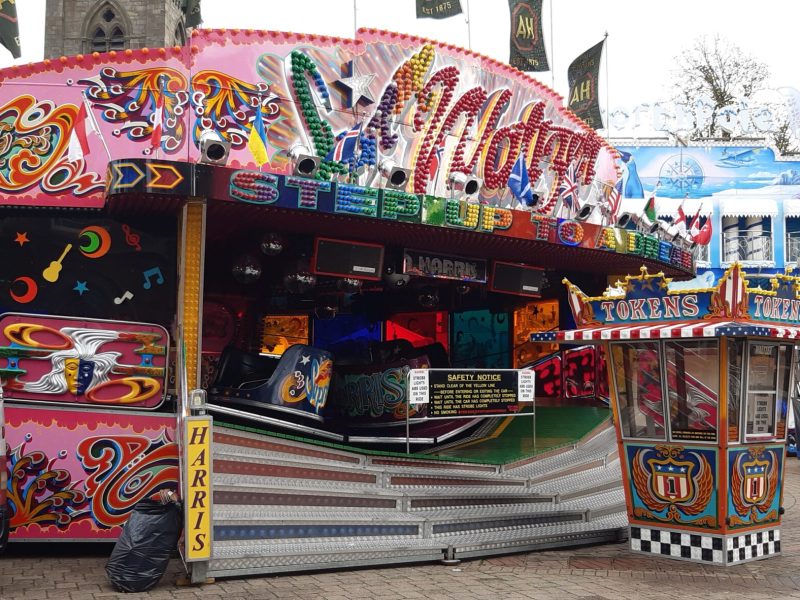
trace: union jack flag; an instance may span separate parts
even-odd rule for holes
[[[571,163],[568,168],[565,174],[560,187],[560,192],[566,206],[571,210],[578,210],[578,184],[575,172],[574,163]]]
[[[354,157],[359,138],[361,131],[362,124],[359,123],[351,129],[346,132],[340,139],[338,139],[334,146],[325,158],[325,160],[330,161],[344,162]]]

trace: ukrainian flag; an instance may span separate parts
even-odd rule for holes
[[[259,167],[265,163],[269,163],[270,159],[268,153],[267,139],[260,106],[258,106],[253,124],[251,125],[251,129],[248,140],[248,147]]]

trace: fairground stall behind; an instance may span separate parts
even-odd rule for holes
[[[728,269],[716,287],[673,291],[664,273],[630,276],[600,297],[588,297],[565,279],[578,330],[534,334],[534,340],[603,344],[609,359],[612,402],[625,484],[631,549],[639,552],[728,566],[781,553],[780,520],[784,511],[782,495],[787,417],[791,399],[797,399],[798,359],[795,340],[800,334],[800,279],[790,273],[775,275],[769,289],[747,288],[747,276],[737,264]]]
[[[690,247],[627,228],[613,189],[619,174],[614,150],[570,113],[551,90],[506,65],[455,47],[395,33],[363,29],[354,40],[259,31],[199,30],[186,46],[70,56],[0,71],[0,236],[4,260],[0,269],[0,376],[5,394],[12,543],[24,540],[114,540],[134,503],[163,489],[181,487],[187,502],[186,559],[195,561],[192,578],[462,556],[617,539],[625,526],[618,462],[607,422],[603,355],[590,346],[566,351],[529,343],[530,332],[571,325],[557,287],[547,283],[565,274],[588,285],[605,287],[605,273],[629,271],[642,263],[675,276],[691,276],[694,265]],[[406,373],[423,367],[536,370],[537,448],[529,419],[498,417],[428,420],[425,406],[407,409]],[[514,168],[523,175],[536,190],[518,203],[507,188]]]

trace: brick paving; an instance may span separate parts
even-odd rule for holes
[[[479,600],[553,599],[616,600],[631,598],[698,600],[725,598],[800,598],[800,506],[795,506],[800,493],[800,459],[788,458],[784,498],[785,514],[782,529],[782,556],[726,568],[642,556],[628,552],[627,543],[470,560],[455,566],[428,564],[410,566],[225,580],[197,587],[177,585],[183,574],[181,563],[175,560],[157,588],[145,594],[116,594],[106,580],[104,566],[111,547],[13,544],[6,556],[0,559],[0,600],[102,600],[146,598],[151,600],[373,600]]]

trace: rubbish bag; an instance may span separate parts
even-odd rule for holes
[[[123,592],[141,592],[149,590],[157,584],[166,571],[172,551],[176,549],[182,526],[180,505],[175,502],[164,503],[146,498],[136,504],[116,543],[106,566],[106,571],[109,581],[115,590]]]

